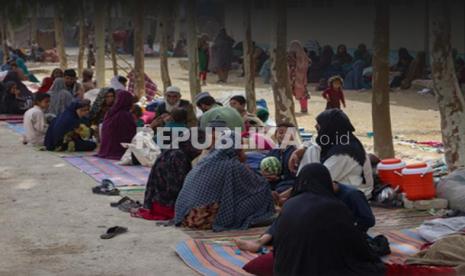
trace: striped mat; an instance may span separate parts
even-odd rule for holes
[[[140,186],[145,186],[150,172],[150,168],[139,166],[123,166],[115,164],[119,161],[98,158],[94,156],[82,156],[78,157],[75,156],[71,157],[64,157],[65,160],[85,173],[94,179],[99,183],[104,179],[111,179],[117,187]]]
[[[250,275],[241,269],[245,264],[256,257],[258,255],[245,252],[241,252],[240,254],[236,254],[237,247],[234,246],[231,240],[197,239],[191,239],[177,244],[176,248],[176,252],[181,259],[190,267],[197,272],[203,275]],[[382,233],[389,239],[392,254],[384,258],[383,261],[388,264],[401,264],[407,257],[416,253],[424,242],[414,229],[408,229],[406,230],[395,230]]]
[[[23,115],[18,115],[4,114],[0,114],[0,121],[15,123],[22,123],[23,121]]]

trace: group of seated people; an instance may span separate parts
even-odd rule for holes
[[[328,86],[328,81],[331,77],[338,76],[342,77],[344,85],[344,89],[353,90],[367,89],[371,88],[372,72],[372,55],[365,44],[360,43],[351,56],[345,44],[340,44],[334,52],[333,46],[327,45],[321,47],[318,42],[314,40],[309,40],[303,47],[310,61],[307,72],[307,79],[309,83],[319,83],[318,90],[325,90]],[[391,73],[390,84],[391,88],[409,89],[414,79],[427,78],[426,53],[419,51],[414,59],[406,48],[399,48],[397,56],[397,61],[390,68]],[[260,75],[264,80],[265,83],[269,83],[271,76],[271,64],[270,59],[264,61],[260,71]],[[459,63],[461,59],[456,59]]]
[[[147,183],[143,207],[131,211],[133,216],[153,220],[172,220],[177,226],[201,230],[222,231],[236,229],[245,229],[256,226],[272,225],[258,240],[235,240],[241,250],[260,253],[264,246],[273,245],[274,269],[278,275],[300,275],[315,273],[353,275],[380,275],[384,273],[384,267],[380,260],[369,248],[367,240],[367,230],[375,225],[375,218],[368,203],[373,187],[373,180],[371,164],[362,144],[353,134],[355,130],[347,116],[340,109],[328,109],[317,117],[317,137],[314,143],[307,143],[297,147],[287,139],[286,134],[295,131],[295,127],[288,123],[277,124],[274,136],[276,147],[270,150],[262,150],[263,158],[258,170],[251,169],[247,161],[248,153],[231,145],[223,148],[214,141],[219,138],[212,134],[210,147],[202,151],[193,147],[191,140],[183,140],[177,148],[164,149],[153,166]],[[210,95],[203,94],[196,98],[196,104],[204,112],[200,118],[200,128],[209,127],[213,129],[234,128],[242,125],[244,129],[248,118],[242,108],[220,107]],[[230,106],[237,107],[240,103],[240,97],[230,99]],[[345,133],[348,138],[341,143],[338,133]],[[274,158],[279,161],[267,163],[268,158]],[[310,258],[316,262],[301,262]],[[242,135],[232,131],[231,136]],[[242,139],[232,139],[237,142],[242,143]]]
[[[196,117],[193,104],[181,98],[181,90],[171,86],[164,93],[164,101],[156,106],[154,120],[146,123],[153,128],[168,127],[173,133],[180,127],[198,126],[210,144],[204,150],[194,147],[192,137],[182,140],[177,148],[164,148],[153,165],[147,182],[143,208],[131,210],[132,216],[155,220],[172,220],[175,225],[194,229],[219,231],[235,229],[245,229],[256,226],[271,225],[258,241],[235,241],[240,249],[256,252],[269,243],[274,247],[275,272],[279,275],[321,272],[363,274],[380,274],[383,270],[379,258],[371,254],[366,241],[366,231],[376,223],[367,201],[371,196],[373,181],[371,164],[362,144],[353,134],[355,130],[346,114],[339,109],[327,109],[316,118],[317,136],[314,143],[297,144],[298,135],[294,125],[284,122],[277,125],[273,139],[268,141],[266,137],[255,136],[254,128],[270,128],[266,123],[268,115],[261,107],[256,115],[246,111],[246,98],[239,95],[231,97],[228,106],[222,106],[207,92],[200,93],[193,101],[203,115]],[[125,89],[125,78],[115,77],[118,89],[111,87],[102,88],[93,102],[87,99],[83,86],[77,80],[74,70],[56,71],[42,85],[52,84],[46,93],[36,92],[33,106],[24,114],[25,142],[37,146],[44,145],[47,150],[94,151],[99,143],[98,157],[119,160],[126,150],[121,144],[130,142],[136,134],[138,117],[135,113],[136,98]],[[253,168],[248,162],[249,153],[239,146],[251,137],[265,140],[265,146],[257,149],[262,155],[260,166]],[[222,145],[218,137],[218,130],[224,136],[224,129],[230,129],[229,136],[235,142],[228,146]],[[316,253],[320,256],[313,262],[307,263],[299,261]],[[174,144],[179,135],[172,135],[168,143]],[[346,134],[343,142],[340,133]]]

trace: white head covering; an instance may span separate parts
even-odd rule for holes
[[[116,75],[118,76],[114,76],[111,80],[110,83],[110,87],[114,89],[115,91],[120,90],[126,90],[126,87],[120,82],[119,81],[119,77],[121,76]]]
[[[168,93],[176,93],[180,95],[181,95],[180,90],[181,89],[175,86],[171,86],[167,88],[165,94]]]

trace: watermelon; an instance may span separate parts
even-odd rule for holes
[[[275,175],[279,175],[281,174],[281,170],[282,168],[281,163],[278,158],[271,156],[263,159],[260,164],[260,170],[265,173]]]

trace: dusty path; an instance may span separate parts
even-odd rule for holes
[[[18,143],[18,136],[1,125],[0,130],[0,268],[0,275],[190,275],[194,273],[174,254],[174,247],[177,242],[187,238],[181,231],[171,228],[157,227],[154,222],[129,217],[129,215],[109,206],[115,198],[95,195],[91,194],[91,187],[95,185],[95,181],[69,165],[60,158],[44,152],[39,152]],[[98,237],[109,227],[114,225],[127,226],[130,232],[110,240],[102,240]]]

